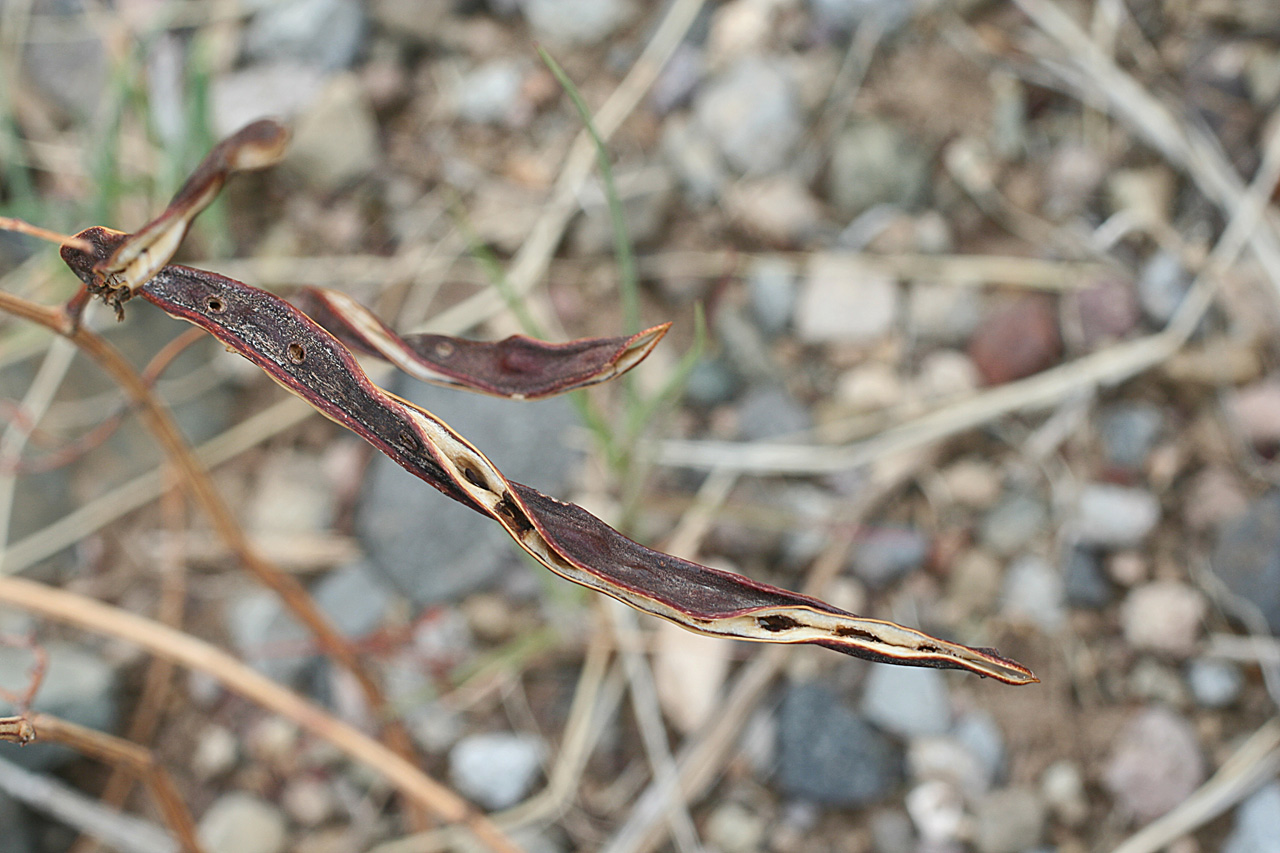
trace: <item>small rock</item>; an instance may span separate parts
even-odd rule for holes
[[[1202,707],[1212,709],[1221,709],[1231,706],[1239,697],[1243,684],[1243,678],[1239,666],[1231,662],[1198,658],[1190,662],[1187,669],[1186,678],[1196,702]]]
[[[930,849],[930,845],[946,846],[954,844],[960,839],[965,822],[964,799],[959,790],[948,782],[933,779],[915,787],[905,796],[905,806],[921,837],[923,849]]]
[[[917,840],[910,817],[905,813],[897,809],[882,809],[874,812],[869,819],[873,853],[915,853]]]
[[[1125,214],[1138,225],[1150,227],[1168,223],[1176,186],[1173,174],[1165,166],[1154,166],[1146,168],[1116,170],[1108,177],[1108,189],[1113,212]]]
[[[948,580],[948,598],[965,616],[984,615],[993,611],[1000,595],[1003,578],[1001,563],[987,551],[976,548],[966,552],[958,558],[951,570]]]
[[[1088,816],[1089,807],[1083,778],[1079,769],[1073,762],[1063,759],[1055,762],[1046,769],[1041,778],[1040,784],[1042,796],[1058,820],[1070,827],[1081,826]]]
[[[820,227],[822,212],[819,204],[796,177],[784,173],[755,180],[736,182],[725,190],[723,200],[725,210],[736,223],[751,236],[777,246],[796,246],[804,244]]]
[[[1040,536],[1048,519],[1047,510],[1042,502],[1033,496],[1015,491],[1009,494],[984,517],[980,529],[980,539],[985,546],[1001,556],[1011,556]]]
[[[666,168],[658,165],[635,169],[619,168],[615,174],[615,185],[620,196],[627,233],[634,246],[643,246],[654,240],[662,231],[675,196],[675,180]],[[577,196],[582,212],[570,236],[573,252],[595,257],[615,251],[615,233],[611,212],[601,184],[593,183],[586,186]]]
[[[1045,211],[1057,221],[1082,212],[1085,204],[1091,200],[1108,171],[1108,166],[1102,154],[1090,146],[1067,143],[1057,146],[1052,154],[1045,176]]]
[[[969,340],[981,321],[981,302],[973,288],[949,284],[918,282],[911,286],[907,303],[908,327],[921,342],[948,346],[961,344]]]
[[[721,305],[713,316],[712,329],[722,348],[722,353],[731,363],[736,372],[747,381],[768,386],[780,386],[779,371],[770,354],[768,345],[757,326],[748,318],[745,306],[735,304]],[[789,400],[791,396],[784,391],[783,396]],[[770,427],[761,427],[766,431],[771,431]],[[806,412],[803,419],[809,419]]]
[[[990,313],[975,332],[969,343],[969,354],[987,384],[999,385],[1035,374],[1057,363],[1062,354],[1062,342],[1055,308],[1050,300],[1037,296],[1023,296]]]
[[[1135,664],[1130,673],[1128,681],[1128,691],[1131,696],[1150,703],[1156,703],[1173,708],[1186,708],[1189,704],[1189,700],[1187,688],[1180,672],[1174,668],[1148,657],[1144,657]]]
[[[752,315],[760,329],[766,335],[772,337],[782,334],[790,325],[797,301],[796,272],[792,263],[782,258],[771,256],[761,256],[752,261],[746,275],[746,282]]]
[[[1126,641],[1135,649],[1147,650],[1179,656],[1189,655],[1193,650],[1208,606],[1199,590],[1177,581],[1159,580],[1142,585],[1132,590],[1125,599],[1121,615]]]
[[[1233,830],[1224,843],[1222,849],[1223,853],[1277,853],[1280,849],[1280,782],[1273,781],[1246,798],[1236,810]]]
[[[879,361],[867,361],[848,370],[838,378],[833,396],[842,407],[854,413],[880,411],[901,403],[905,394],[903,383],[892,365]]]
[[[914,377],[913,384],[917,398],[932,405],[971,394],[981,383],[976,367],[966,355],[955,350],[941,349],[930,353],[922,359],[918,374]]]
[[[827,180],[828,195],[843,217],[852,218],[880,204],[911,207],[920,202],[927,188],[930,168],[928,155],[916,146],[907,135],[894,125],[876,120],[856,121],[834,140]]]
[[[286,59],[316,66],[327,71],[345,68],[353,63],[363,42],[366,28],[362,4],[354,0],[284,0],[270,4],[254,15],[245,33],[245,50],[251,57],[268,61]]]
[[[311,185],[322,192],[332,192],[374,170],[380,161],[378,134],[374,115],[357,77],[349,73],[333,77],[309,109],[296,121],[290,146],[285,162]]]
[[[1141,313],[1137,295],[1132,284],[1127,280],[1113,277],[1100,279],[1079,292],[1075,297],[1075,305],[1078,313],[1081,336],[1085,345],[1092,348],[1123,339],[1138,323]]]
[[[116,671],[106,660],[82,647],[55,641],[41,644],[48,659],[40,687],[31,708],[94,729],[110,732],[117,716]],[[0,741],[0,756],[30,770],[54,770],[77,757],[78,753],[65,746],[38,742],[23,747]],[[20,695],[30,682],[34,658],[28,650],[8,645],[0,645],[0,686]],[[0,697],[0,717],[16,713],[11,703]]]
[[[653,664],[654,679],[659,701],[666,716],[676,730],[684,734],[695,731],[711,717],[720,703],[722,688],[732,662],[732,652],[728,645],[717,638],[697,635],[669,622],[658,623],[654,637]]]
[[[1183,516],[1190,529],[1201,532],[1217,527],[1226,520],[1243,516],[1249,507],[1249,498],[1240,480],[1232,470],[1222,466],[1211,465],[1197,473],[1187,486],[1183,506]]]
[[[236,735],[224,726],[212,724],[205,726],[197,739],[192,757],[192,769],[201,780],[207,781],[222,775],[234,767],[239,755],[239,741]]]
[[[1227,409],[1242,434],[1251,444],[1266,450],[1274,448],[1280,441],[1280,380],[1269,378],[1232,391],[1227,397]]]
[[[214,76],[210,96],[213,130],[220,136],[227,136],[257,119],[272,116],[284,121],[293,121],[313,103],[323,90],[328,75],[317,67],[292,61],[250,65],[242,69]]]
[[[757,812],[741,804],[733,802],[727,802],[715,808],[707,819],[706,828],[706,840],[718,850],[728,853],[753,853],[761,848],[766,824],[764,817]]]
[[[1147,559],[1140,551],[1127,550],[1110,553],[1105,560],[1105,568],[1106,576],[1114,583],[1125,588],[1132,588],[1149,579],[1150,573]]]
[[[936,669],[902,667],[876,663],[872,665],[865,681],[860,709],[867,720],[888,731],[907,737],[942,734],[948,729],[951,721],[951,709],[945,680]]]
[[[1004,583],[1002,612],[1008,619],[1029,622],[1048,634],[1053,634],[1062,628],[1066,616],[1064,607],[1065,595],[1061,576],[1048,562],[1035,555],[1024,555],[1014,560],[1008,567]]]
[[[972,752],[954,738],[947,736],[925,736],[911,739],[907,753],[908,774],[910,778],[919,782],[940,781],[971,796],[985,792],[992,784],[981,762]]]
[[[803,131],[796,92],[782,65],[748,55],[732,65],[725,73],[714,79],[697,94],[694,104],[695,121],[702,127],[731,167],[741,174],[753,177],[777,172],[787,165]]]
[[[1234,594],[1258,607],[1266,618],[1273,632],[1280,634],[1280,492],[1271,491],[1253,503],[1245,513],[1222,523],[1211,557],[1210,565],[1214,572]]]
[[[1044,804],[1035,791],[1027,788],[1015,787],[990,792],[980,801],[975,810],[975,845],[979,853],[1021,853],[1039,844],[1044,832],[1046,816]]]
[[[587,45],[599,42],[630,20],[635,10],[633,0],[519,0],[526,18],[540,38],[557,45]]]
[[[373,568],[395,588],[421,605],[453,600],[495,581],[508,567],[523,566],[513,543],[497,524],[449,500],[384,456],[377,456],[371,464],[355,517],[355,529]],[[552,493],[566,481],[578,454],[565,445],[564,436],[579,423],[569,402],[562,398],[540,401],[514,401],[473,394],[447,392],[404,379],[391,390],[438,415],[489,456],[506,476]]]
[[[921,566],[929,554],[931,544],[929,538],[914,528],[876,528],[870,530],[859,539],[853,554],[852,565],[854,572],[873,589],[882,588],[898,580]]]
[[[198,840],[209,853],[280,853],[286,848],[286,822],[284,816],[274,807],[256,796],[242,792],[232,792],[221,796],[206,812],[197,825]]]
[[[288,814],[298,824],[305,827],[316,827],[322,824],[334,814],[338,805],[335,792],[331,786],[318,778],[305,776],[290,779],[286,784],[281,794],[281,803]]]
[[[661,71],[650,92],[649,103],[658,115],[663,116],[685,105],[691,98],[703,78],[706,68],[703,50],[686,39],[675,50]]]
[[[259,531],[293,533],[313,533],[330,529],[333,522],[337,500],[334,483],[327,476],[318,458],[310,453],[285,452],[270,455],[258,473],[256,485],[244,508],[242,516],[247,524]]]
[[[742,380],[725,358],[712,358],[698,361],[690,372],[685,384],[685,400],[693,406],[710,407],[727,403],[737,395],[742,386]]]
[[[233,644],[245,661],[272,680],[289,685],[296,683],[304,671],[317,657],[312,639],[303,626],[286,612],[277,595],[271,591],[255,588],[235,598],[230,604],[226,614],[226,626]]]
[[[660,147],[665,161],[694,201],[708,203],[718,198],[728,177],[714,142],[707,131],[699,124],[680,115],[673,115],[664,122]]]
[[[1138,298],[1144,312],[1152,322],[1162,326],[1169,321],[1181,303],[1190,286],[1190,279],[1177,256],[1164,250],[1157,250],[1143,267],[1138,280]]]
[[[984,710],[978,709],[963,713],[953,726],[952,737],[969,751],[980,763],[984,772],[987,787],[998,780],[1004,771],[1005,761],[1005,747],[1003,733],[992,716]]]
[[[1082,487],[1077,505],[1076,532],[1081,544],[1112,548],[1138,546],[1160,520],[1160,506],[1156,497],[1146,490],[1092,482]]]
[[[902,755],[893,742],[845,708],[834,693],[817,684],[790,686],[783,701],[780,714],[778,783],[786,795],[831,805],[865,805],[881,800],[896,788],[902,777]]]
[[[1142,403],[1125,403],[1108,407],[1099,416],[1098,427],[1105,457],[1108,463],[1114,467],[1130,471],[1141,471],[1163,428],[1163,414],[1158,407]]]
[[[537,777],[546,754],[546,747],[540,738],[532,735],[497,732],[468,736],[459,741],[450,752],[450,778],[464,795],[489,809],[502,809],[514,805],[530,791]]]
[[[747,441],[767,440],[810,429],[813,423],[808,409],[788,393],[783,387],[777,386],[755,387],[747,392],[740,401],[738,410],[741,437]]]
[[[1069,549],[1064,559],[1063,590],[1066,602],[1070,606],[1094,609],[1102,609],[1112,600],[1112,586],[1108,579],[1096,552],[1089,548],[1076,546]]]
[[[1003,485],[1002,477],[997,469],[990,462],[974,457],[965,457],[951,464],[939,472],[948,494],[957,504],[976,509],[987,509],[993,506],[1000,497]]]
[[[800,294],[795,317],[798,337],[806,344],[841,343],[868,345],[884,337],[890,332],[898,314],[899,292],[895,281],[838,255],[818,254],[811,258]]]
[[[520,127],[532,117],[532,105],[523,95],[525,70],[523,62],[510,59],[498,59],[484,64],[458,77],[450,89],[451,105],[460,119],[473,123]]]
[[[1164,814],[1183,801],[1201,784],[1205,775],[1205,765],[1194,729],[1184,718],[1161,706],[1154,706],[1138,713],[1118,733],[1104,775],[1104,784],[1123,808],[1143,824]]]

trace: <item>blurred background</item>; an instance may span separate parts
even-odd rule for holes
[[[367,657],[433,775],[488,812],[528,851],[783,853],[1279,851],[1280,549],[1280,380],[1275,371],[1280,242],[1273,199],[1280,176],[1280,7],[1269,1],[880,0],[208,0],[1,0],[0,5],[0,213],[71,233],[97,223],[130,232],[154,217],[215,141],[261,115],[287,121],[294,141],[280,168],[235,178],[188,238],[178,259],[287,295],[305,283],[338,288],[377,310],[394,328],[493,338],[526,331],[559,341],[674,321],[666,341],[631,376],[572,400],[503,402],[375,373],[377,381],[444,418],[512,478],[587,507],[641,542],[971,645],[992,646],[1033,668],[1042,683],[1013,688],[965,674],[873,665],[827,651],[709,640],[608,605],[527,561],[496,526],[452,503],[279,390],[247,362],[204,339],[170,361],[166,347],[187,328],[140,303],[119,323],[99,306],[88,319],[140,367],[165,360],[156,384],[259,548],[300,580]],[[37,326],[0,318],[0,567],[183,626],[367,729],[375,721],[351,683],[221,545],[200,513],[173,498],[157,447],[98,368]],[[478,849],[443,829],[414,837],[387,783],[294,726],[186,672],[140,702],[150,661],[134,647],[1,610],[0,687],[22,693],[33,657],[17,640],[33,635],[50,659],[36,707],[120,734],[138,730],[176,782],[210,852]],[[43,799],[0,773],[0,852],[71,850],[84,822],[49,814],[55,800],[101,806],[109,769],[64,749],[0,747],[0,770],[15,762],[60,785]],[[46,305],[66,301],[79,286],[48,243],[0,233],[0,287]],[[638,283],[631,286],[593,150],[570,98],[535,52],[541,44],[561,63],[605,135]],[[146,823],[161,819],[142,791],[120,808]]]

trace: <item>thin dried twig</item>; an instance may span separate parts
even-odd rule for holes
[[[25,579],[0,576],[0,602],[61,622],[136,644],[150,653],[187,668],[207,674],[233,692],[296,723],[301,728],[335,746],[353,760],[366,765],[388,780],[402,795],[444,822],[463,824],[488,847],[502,853],[518,853],[519,847],[451,790],[429,778],[414,765],[376,741],[208,643],[148,619],[87,598]]]

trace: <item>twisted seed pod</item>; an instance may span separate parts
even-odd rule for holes
[[[357,433],[410,472],[457,501],[496,520],[523,549],[555,574],[697,632],[754,641],[816,644],[878,662],[967,670],[1014,685],[1037,681],[1031,671],[993,651],[951,643],[893,623],[857,617],[821,601],[658,552],[630,540],[584,510],[508,479],[477,449],[432,414],[374,386],[346,346],[307,315],[275,295],[213,273],[170,264],[134,290],[174,317],[193,323],[263,369],[272,379],[336,422]],[[96,246],[95,256],[108,257],[128,236],[94,227],[78,235]],[[66,246],[62,256],[82,280],[94,278],[96,258]]]

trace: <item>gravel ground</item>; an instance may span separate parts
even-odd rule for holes
[[[1041,683],[1014,688],[965,674],[875,665],[815,648],[779,649],[703,638],[605,604],[524,561],[504,537],[318,417],[307,417],[243,361],[204,341],[173,362],[157,385],[195,446],[214,445],[215,479],[262,550],[308,584],[319,604],[368,657],[433,775],[502,823],[527,851],[782,853],[952,851],[1280,851],[1280,644],[1280,373],[1278,367],[1280,8],[1268,0],[1205,3],[893,0],[571,0],[183,2],[0,1],[0,200],[4,213],[70,232],[98,222],[129,231],[154,216],[215,139],[265,114],[291,125],[292,148],[280,168],[235,179],[179,257],[285,294],[309,283],[345,289],[400,328],[497,338],[538,326],[550,339],[619,334],[630,320],[606,193],[575,107],[535,51],[541,44],[563,65],[604,132],[637,268],[640,323],[675,322],[664,344],[625,381],[591,390],[588,404],[495,401],[382,376],[378,381],[445,418],[513,478],[582,504],[643,542],[794,590],[812,583],[837,606],[1003,653],[1032,667]],[[198,513],[161,496],[160,451],[133,418],[97,445],[77,444],[121,399],[94,366],[7,319],[0,328],[5,426],[0,497],[5,569],[172,621],[369,730],[375,722],[352,683],[224,550]],[[0,609],[0,687],[21,693],[33,658],[18,640],[33,635],[49,657],[36,708],[125,736],[142,710],[160,715],[145,741],[189,805],[208,853],[479,849],[447,830],[417,837],[390,785],[323,742],[195,674],[178,673],[164,701],[139,703],[149,658],[131,647]],[[100,803],[108,770],[63,748],[0,748],[0,852],[69,850],[86,819],[51,814],[50,802]],[[2,288],[53,305],[75,286],[46,245],[0,233]],[[145,305],[118,324],[100,310],[91,321],[141,366],[182,330]],[[166,849],[156,810],[141,789],[124,803],[131,849]],[[674,771],[692,780],[665,811],[653,794]],[[10,772],[15,763],[63,786],[42,795]],[[529,318],[509,309],[491,271],[496,262]]]

